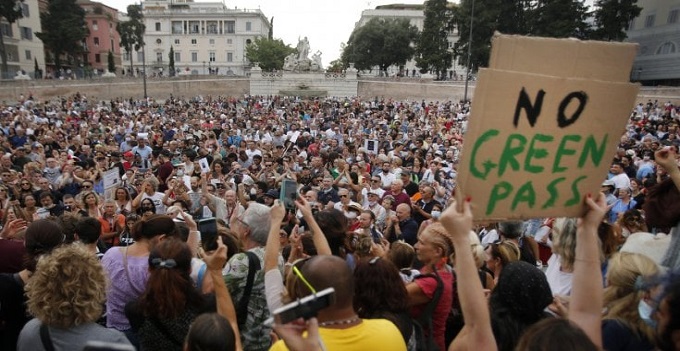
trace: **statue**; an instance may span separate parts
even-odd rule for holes
[[[297,47],[298,55],[298,60],[303,60],[308,59],[309,49],[310,49],[309,44],[308,38],[306,37],[305,36],[303,40],[299,40]]]
[[[310,50],[309,42],[307,37],[305,37],[299,41],[296,48],[297,50],[297,54],[293,53],[284,58],[283,71],[307,72],[312,71],[314,72],[322,70],[321,59],[321,52],[317,51],[311,59],[308,57]]]

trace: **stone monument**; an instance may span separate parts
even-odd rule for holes
[[[284,71],[302,72],[319,72],[323,70],[323,67],[321,61],[321,51],[317,51],[312,57],[312,59],[309,58],[310,48],[308,38],[304,37],[303,39],[299,39],[296,49],[297,49],[297,53],[292,53],[285,58],[283,68]]]

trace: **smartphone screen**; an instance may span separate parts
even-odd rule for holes
[[[203,219],[198,221],[197,225],[201,235],[201,242],[204,250],[208,251],[212,251],[217,249],[217,240],[216,242],[217,234],[217,223],[215,217]]]
[[[334,288],[327,288],[315,294],[310,295],[279,308],[274,311],[273,310],[274,322],[279,325],[286,324],[301,318],[305,320],[317,316],[318,312],[334,303]]]
[[[285,208],[291,210],[295,209],[295,201],[297,197],[297,183],[290,179],[284,179],[283,181],[279,200],[283,203]]]

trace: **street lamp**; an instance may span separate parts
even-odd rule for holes
[[[145,67],[145,44],[142,38],[142,57],[143,71],[142,75],[143,79],[143,84],[144,96],[145,102],[148,101],[147,88],[146,65]]]
[[[471,54],[472,42],[473,23],[474,17],[474,12],[475,0],[472,0],[471,13],[469,33],[468,50],[468,54],[466,72],[466,77],[464,95],[464,101],[468,101],[468,88],[470,77]]]
[[[209,75],[212,75],[211,62],[212,61],[208,61],[208,71]]]
[[[205,61],[203,61],[203,72],[205,76],[206,74],[205,65]]]

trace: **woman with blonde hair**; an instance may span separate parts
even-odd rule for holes
[[[510,263],[515,262],[520,260],[520,248],[513,242],[506,240],[504,241],[500,241],[489,244],[485,251],[486,253],[486,262],[487,268],[493,273],[494,279],[494,286],[497,283],[502,270],[506,266]]]
[[[548,261],[548,267],[545,273],[553,295],[568,296],[571,294],[572,279],[576,245],[577,218],[557,218],[554,223],[553,228],[553,244],[552,249],[553,253]]]
[[[83,210],[84,210],[89,214],[87,215],[94,218],[98,218],[102,216],[102,213],[99,207],[99,198],[95,192],[91,191],[87,191],[82,193],[81,201]]]
[[[653,260],[641,254],[621,252],[613,255],[609,262],[606,278],[607,286],[604,291],[604,305],[605,311],[603,316],[602,335],[604,349],[611,351],[624,350],[654,350],[655,326],[650,314],[653,310],[649,303],[652,299],[649,291],[645,291],[644,282],[653,279],[659,272],[658,267]]]
[[[27,323],[21,332],[17,346],[17,350],[80,350],[90,341],[101,341],[129,345],[130,343],[122,332],[104,327],[95,322],[101,317],[106,296],[106,278],[99,260],[82,244],[77,243],[56,248],[50,255],[44,256],[38,263],[36,271],[26,285],[27,304],[28,310],[35,318]],[[47,338],[42,337],[46,332]],[[51,348],[45,344],[52,344]]]

